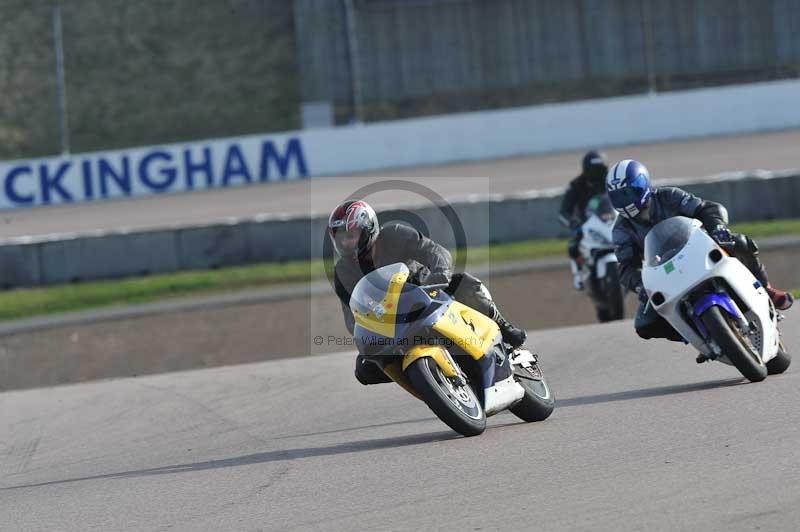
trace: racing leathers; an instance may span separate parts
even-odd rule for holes
[[[334,267],[334,287],[341,304],[347,329],[352,335],[354,327],[354,318],[349,306],[350,296],[357,283],[362,277],[378,268],[399,262],[405,263],[410,269],[409,281],[417,284],[449,284],[446,291],[457,300],[492,318],[499,326],[504,340],[515,348],[525,342],[526,332],[510,324],[500,313],[485,286],[475,277],[466,273],[452,274],[452,259],[448,250],[411,227],[400,224],[391,224],[381,228],[375,243],[364,257],[341,257]],[[373,384],[391,381],[373,364],[367,363],[359,356],[356,362],[356,377],[363,384]]]
[[[756,243],[744,234],[731,233],[727,229],[728,218],[726,209],[721,204],[702,199],[678,188],[672,187],[658,187],[653,189],[652,199],[645,215],[632,219],[619,217],[614,227],[613,238],[619,263],[621,284],[638,294],[643,293],[642,276],[641,272],[645,236],[654,225],[670,217],[683,216],[698,219],[712,236],[719,234],[729,235],[728,251],[745,265],[767,289],[774,301],[782,296],[792,297],[771,287],[764,267],[760,260]],[[638,335],[643,338],[665,338],[678,341],[683,340],[679,333],[645,301],[640,304],[636,314],[634,326]]]
[[[572,272],[576,289],[583,289],[580,273],[581,268],[579,246],[582,237],[581,226],[586,220],[585,212],[590,199],[596,195],[605,193],[604,178],[582,174],[571,181],[566,192],[563,197],[559,214],[559,220],[572,231],[568,243],[568,254],[570,258]]]

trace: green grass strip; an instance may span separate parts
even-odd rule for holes
[[[780,220],[738,223],[731,225],[731,230],[737,232],[745,234],[756,240],[769,237],[800,234],[800,219],[786,219]]]
[[[118,280],[100,281],[27,289],[20,289],[0,293],[0,321],[32,316],[89,309],[107,306],[150,302],[171,298],[194,295],[207,295],[251,288],[261,288],[278,285],[324,279],[324,269],[322,260],[267,263],[213,270],[189,271]],[[545,257],[565,253],[566,239],[549,239],[536,241],[470,248],[467,255],[470,265]]]
[[[307,282],[325,278],[322,260],[269,263],[204,271],[191,271],[137,278],[15,290],[0,293],[0,321],[32,316],[97,308],[108,306],[150,302],[182,296],[207,295],[238,290],[268,287],[282,284]],[[562,256],[566,253],[566,239],[544,239],[531,241],[469,248],[467,257],[470,265]],[[800,234],[800,219],[735,224],[731,229],[758,238],[789,234]]]

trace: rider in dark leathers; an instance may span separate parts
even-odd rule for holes
[[[713,238],[727,249],[751,271],[766,289],[777,309],[786,310],[792,305],[793,299],[790,293],[774,288],[769,282],[766,271],[760,260],[756,243],[746,235],[729,232],[727,210],[721,204],[699,198],[681,189],[673,187],[651,187],[647,170],[640,162],[625,159],[613,167],[608,173],[607,186],[611,202],[620,214],[613,231],[613,238],[619,263],[621,283],[638,295],[641,303],[637,312],[634,325],[638,335],[644,339],[659,338],[679,341],[683,338],[666,320],[657,313],[652,305],[647,306],[647,296],[643,288],[641,271],[645,236],[654,225],[670,217],[683,216],[698,219]]]
[[[606,157],[603,153],[596,151],[590,151],[584,155],[582,162],[582,173],[571,181],[562,200],[559,216],[559,220],[571,229],[572,233],[568,243],[568,253],[570,258],[574,284],[575,289],[580,290],[584,288],[580,271],[582,267],[579,245],[582,237],[581,227],[586,220],[586,208],[590,199],[596,195],[605,193],[605,178],[608,170]]]
[[[446,290],[457,300],[492,318],[499,326],[504,341],[516,349],[526,341],[527,333],[508,322],[501,314],[484,285],[475,277],[466,273],[452,273],[452,259],[448,250],[409,226],[394,223],[380,228],[374,211],[366,202],[350,200],[343,203],[334,210],[329,219],[329,234],[340,257],[334,268],[334,288],[341,302],[345,323],[349,332],[353,333],[354,319],[349,306],[350,296],[357,283],[363,276],[380,267],[399,262],[405,263],[410,269],[409,281],[418,284],[450,284]],[[373,364],[367,363],[359,356],[356,361],[356,377],[363,384],[374,384],[392,381]]]

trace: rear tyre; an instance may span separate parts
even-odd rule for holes
[[[708,330],[709,334],[718,344],[723,354],[728,358],[744,377],[753,382],[758,382],[765,379],[767,375],[767,368],[760,356],[748,338],[740,330],[737,322],[717,306],[712,306],[700,318]]]
[[[792,357],[790,353],[786,352],[785,348],[782,342],[780,342],[778,354],[766,364],[767,370],[769,375],[782,374],[790,366]]]
[[[534,364],[531,368],[519,367],[514,367],[514,378],[525,390],[525,396],[509,410],[515,415],[526,422],[542,421],[551,415],[555,406],[555,398],[538,366]]]
[[[597,308],[596,313],[597,311],[597,317],[599,322],[603,323],[613,321],[613,318],[611,314],[608,309],[602,308]]]
[[[417,391],[437,417],[455,431],[467,437],[481,434],[486,429],[486,417],[481,403],[469,384],[459,385],[451,378],[445,376],[434,360],[428,357],[423,357],[413,362],[406,370],[406,374],[413,387]]]
[[[612,263],[607,265],[606,285],[609,317],[609,321],[616,320],[620,320],[624,318],[624,295],[622,286],[620,280],[618,265],[617,263]]]
[[[600,281],[600,292],[605,302],[604,308],[597,308],[597,317],[600,322],[606,322],[624,319],[624,293],[619,278],[618,264],[612,263],[607,265],[607,270],[606,277]]]

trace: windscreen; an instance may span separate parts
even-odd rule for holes
[[[409,269],[404,263],[397,263],[377,269],[363,277],[357,284],[352,293],[349,304],[351,311],[365,315],[375,310],[382,302],[386,298],[392,278],[397,274],[409,274]]]
[[[687,243],[694,229],[691,219],[684,217],[673,217],[659,223],[649,231],[645,239],[644,248],[644,261],[650,267],[656,267],[672,259]]]

